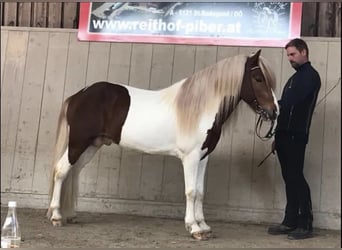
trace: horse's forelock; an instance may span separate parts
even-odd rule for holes
[[[236,56],[227,58],[213,65],[203,69],[197,72],[193,75],[185,80],[180,88],[176,98],[176,105],[178,121],[179,125],[183,131],[189,133],[192,128],[194,131],[196,126],[201,115],[208,112],[218,112],[220,103],[225,96],[232,96],[237,97],[239,96],[245,68],[245,64],[247,57],[243,55],[238,55]],[[234,98],[236,103],[240,98]]]

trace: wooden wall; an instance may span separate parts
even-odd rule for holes
[[[78,21],[79,3],[75,2],[60,2],[56,3],[48,2],[0,2],[1,10],[1,25],[4,26],[35,27],[64,28],[78,28]]]
[[[158,89],[163,88],[225,57],[243,53],[248,54],[259,49],[252,47],[203,46],[84,42],[77,41],[77,31],[72,29],[53,29],[2,27],[1,36],[1,203],[15,198],[21,207],[47,208],[48,186],[57,118],[62,101],[80,89],[98,80],[117,81],[145,89]],[[210,157],[206,179],[205,213],[208,219],[259,222],[277,222],[281,220],[285,202],[284,187],[277,158],[272,155],[260,169],[255,167],[270,150],[270,141],[264,143],[254,135],[255,115],[243,101],[230,118],[226,134]],[[114,145],[102,148],[81,174],[78,210],[88,211],[126,213],[154,216],[184,217],[184,186],[182,168],[179,160],[174,157],[143,154],[130,150],[124,150]],[[341,83],[341,40],[336,38],[306,38],[310,48],[310,59],[321,75],[322,86],[312,124],[310,141],[307,149],[305,172],[311,187],[315,220],[313,226],[325,228],[340,229],[341,137]],[[273,65],[279,84],[276,93],[278,97],[285,81],[293,72],[282,48],[263,48],[262,53]]]
[[[69,28],[78,28],[78,21],[79,3],[59,2],[60,3],[40,2],[28,3],[8,2],[0,2],[1,12],[1,26],[8,26],[31,27]],[[341,37],[341,2],[303,2],[301,36]]]

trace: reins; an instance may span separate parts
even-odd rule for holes
[[[273,120],[271,120],[271,125],[267,133],[263,136],[261,136],[261,128],[263,123],[263,119],[262,119],[261,115],[259,115],[255,128],[255,132],[258,137],[259,138],[263,141],[266,141],[272,138],[275,133],[274,128],[275,121]]]
[[[261,128],[263,121],[261,117],[261,115],[260,114],[258,120],[256,124],[255,131],[256,135],[263,141],[266,141],[272,138],[275,133],[274,126],[275,122],[273,119],[271,122],[271,126],[269,130],[268,131],[265,136],[261,136],[260,133]],[[273,152],[274,154],[274,151],[270,151],[264,158],[257,166],[258,167],[260,167]]]

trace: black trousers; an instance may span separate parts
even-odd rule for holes
[[[305,153],[308,137],[306,134],[298,134],[280,131],[275,134],[275,145],[278,158],[281,166],[282,174],[285,183],[287,204],[286,202],[285,215],[282,224],[292,227],[300,227],[306,229],[312,229],[313,214],[312,213],[311,195],[309,186],[304,176],[303,172]]]

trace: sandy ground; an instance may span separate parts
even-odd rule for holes
[[[185,229],[183,221],[174,219],[165,219],[112,214],[78,213],[78,224],[71,224],[61,227],[53,227],[45,216],[45,210],[19,208],[18,215],[22,233],[22,242],[21,247],[26,248],[54,248],[79,247],[126,248],[227,248],[341,248],[341,231],[321,230],[315,228],[314,233],[315,237],[303,240],[287,240],[286,235],[276,236],[267,235],[267,225],[258,225],[209,221],[208,224],[213,228],[213,238],[207,241],[197,241],[191,238]],[[7,212],[7,208],[1,208],[1,221],[2,223]]]

